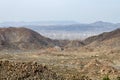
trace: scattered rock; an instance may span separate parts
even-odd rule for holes
[[[53,72],[46,67],[48,66],[45,66],[41,65],[36,62],[16,62],[4,61],[0,61],[0,80],[53,80],[60,79],[60,80],[63,78],[59,76],[55,73],[56,72]]]

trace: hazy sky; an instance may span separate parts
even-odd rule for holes
[[[77,21],[83,23],[87,23],[96,21],[100,21],[115,22],[120,22],[120,0],[0,0],[0,22],[9,21],[57,21],[68,21],[66,20],[73,21]]]

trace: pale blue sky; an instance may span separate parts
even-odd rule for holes
[[[73,21],[77,21],[83,23],[88,23],[96,21],[100,21],[115,22],[120,22],[120,0],[0,0],[0,22],[9,21],[68,21],[66,20]]]

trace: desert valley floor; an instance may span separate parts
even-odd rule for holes
[[[4,62],[9,61],[15,63],[24,62],[22,63],[27,63],[32,62],[32,63],[36,62],[45,66],[45,64],[48,68],[49,69],[54,72],[59,76],[62,76],[63,78],[63,80],[100,80],[107,75],[109,76],[111,80],[116,80],[116,78],[120,76],[120,60],[119,55],[120,57],[120,51],[116,50],[112,51],[103,51],[105,50],[99,51],[89,51],[81,49],[77,50],[76,48],[76,50],[62,51],[41,50],[33,52],[29,52],[15,53],[10,54],[9,52],[4,53],[0,53],[0,60]],[[61,78],[55,79],[53,77],[53,80],[62,80]],[[25,80],[31,80],[28,75],[28,79]],[[3,74],[7,75],[6,73]],[[2,65],[1,63],[0,65]],[[13,79],[15,79],[14,77]],[[24,80],[24,78],[22,79]]]

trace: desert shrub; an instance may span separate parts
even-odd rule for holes
[[[102,80],[110,80],[110,78],[108,76],[107,74],[105,77],[104,76]]]
[[[71,80],[93,80],[88,77],[89,76],[82,75],[84,76],[73,76]]]
[[[120,80],[120,77],[117,77],[116,80]]]

